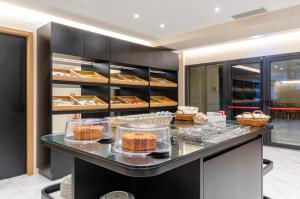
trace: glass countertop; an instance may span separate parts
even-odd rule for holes
[[[144,156],[119,154],[113,151],[113,139],[108,141],[102,141],[93,143],[81,144],[64,141],[64,134],[56,134],[46,135],[40,138],[50,146],[57,146],[96,158],[128,166],[139,167],[146,167],[158,165],[197,153],[216,146],[225,142],[229,142],[236,138],[241,137],[259,130],[263,129],[263,127],[244,127],[236,125],[231,122],[227,122],[227,124],[218,125],[212,124],[199,126],[201,125],[176,124],[172,126],[171,134],[172,136],[172,148],[169,154],[152,154]]]

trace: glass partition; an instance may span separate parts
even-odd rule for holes
[[[189,79],[188,77],[189,85],[189,100],[188,102],[190,106],[194,106],[199,108],[199,111],[206,113],[207,112],[215,112],[223,109],[223,66],[219,64],[215,64],[213,65],[208,65],[194,66],[189,68]]]
[[[261,63],[254,63],[250,64],[232,65],[231,68],[232,82],[231,97],[231,104],[229,107],[232,111],[231,119],[234,119],[238,115],[244,112],[251,112],[260,109],[261,91]]]
[[[274,128],[271,135],[271,141],[276,143],[292,145],[300,145],[300,79],[300,59],[290,59],[292,60],[275,61],[271,61],[270,65],[271,77],[271,100],[269,108],[271,115]]]

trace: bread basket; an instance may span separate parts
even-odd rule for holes
[[[195,114],[186,114],[182,111],[181,110],[177,110],[177,112],[175,114],[175,118],[176,120],[185,121],[191,121],[195,120],[193,118]]]
[[[243,112],[245,113],[241,114],[241,117],[239,117],[237,116],[236,118],[239,125],[253,126],[258,127],[266,125],[270,118],[270,116],[265,115],[262,111],[258,110],[257,110],[252,113],[248,112]],[[259,114],[264,116],[262,117],[255,117],[255,114]],[[245,117],[245,115],[250,115],[253,117]]]

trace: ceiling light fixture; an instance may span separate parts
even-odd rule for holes
[[[263,37],[263,35],[256,35],[249,38],[253,39],[257,39]]]
[[[139,14],[134,14],[134,18],[137,19],[140,17]]]
[[[220,11],[220,7],[217,7],[213,10],[217,13]]]
[[[246,66],[240,65],[236,65],[231,67],[236,68],[249,71],[251,72],[260,73],[260,70],[258,69],[253,68]]]
[[[283,71],[283,67],[280,67],[280,70]]]
[[[300,80],[287,80],[285,81],[280,81],[280,83],[285,84],[297,84],[295,83],[299,84],[300,82]]]
[[[165,24],[161,23],[160,26],[160,28],[165,28]]]
[[[275,64],[274,68],[278,68],[277,64],[276,66]]]

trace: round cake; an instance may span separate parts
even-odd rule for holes
[[[122,134],[121,138],[122,140],[122,146],[123,150],[132,151],[151,151],[156,149],[157,138],[155,134],[146,132],[129,132]]]
[[[79,126],[74,126],[73,131],[74,135],[74,139],[77,140],[88,140],[86,141],[95,140],[100,140],[103,134],[104,127],[101,125],[77,125]]]

